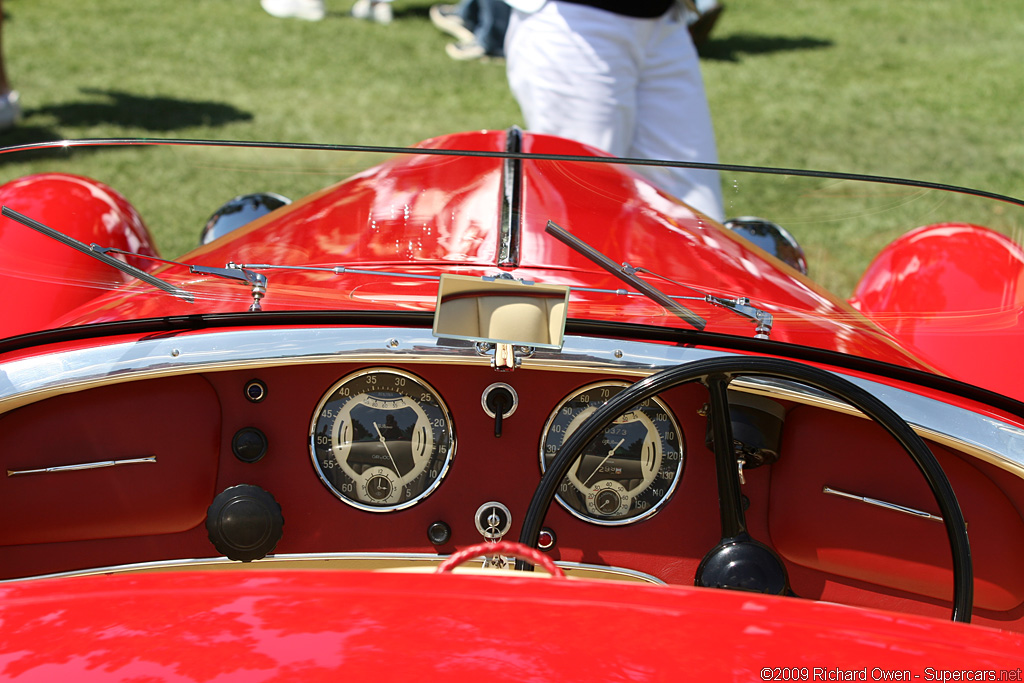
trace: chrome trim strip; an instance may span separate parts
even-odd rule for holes
[[[942,517],[923,511],[882,500],[850,493],[835,489],[825,485],[822,490],[823,493],[846,499],[853,500],[866,503],[870,505],[893,511],[899,512],[920,518],[943,523],[945,522]]]
[[[105,468],[126,465],[148,463],[156,463],[156,455],[143,457],[117,460],[100,461],[76,464],[56,466],[36,469],[16,470],[7,470],[7,476],[11,477],[36,474],[44,474],[73,471],[78,471]]]
[[[36,355],[0,364],[0,414],[55,395],[111,384],[174,375],[261,367],[327,363],[441,363],[489,366],[491,357],[478,353],[473,343],[434,338],[429,330],[402,328],[277,328],[198,332]],[[915,428],[922,436],[968,453],[1024,479],[1024,429],[1016,425],[878,382],[837,373],[875,395]],[[567,335],[561,350],[541,349],[522,360],[522,369],[610,373],[622,376],[644,377],[667,367],[708,358],[742,356],[733,352],[633,341]],[[735,388],[858,415],[852,407],[816,390],[766,377],[733,382]]]
[[[336,553],[301,553],[272,555],[251,562],[239,563],[222,556],[206,558],[189,558],[117,565],[1,580],[0,583],[15,583],[29,580],[100,575],[104,574],[175,570],[232,569],[242,570],[256,568],[274,569],[273,564],[300,563],[355,563],[382,564],[421,563],[426,566],[439,564],[450,556],[424,553],[340,552]],[[573,562],[555,561],[556,565],[570,572],[574,570],[609,575],[613,578],[620,578],[661,585],[667,585],[665,581],[644,572],[626,568]],[[483,557],[468,561],[471,564],[483,564]],[[357,566],[348,570],[360,570]]]

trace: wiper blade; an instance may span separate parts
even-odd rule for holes
[[[111,256],[106,252],[125,253],[121,250],[105,248],[95,244],[89,245],[26,216],[3,205],[0,212],[4,216],[16,221],[51,238],[142,281],[190,303],[194,303],[194,296],[190,293],[133,266]]]
[[[635,269],[618,265],[609,258],[556,224],[552,221],[548,221],[546,228],[547,232],[590,260],[631,285],[650,299],[661,305],[691,325],[699,331],[703,331],[706,326],[706,321],[671,297],[662,292],[652,285],[635,275]]]

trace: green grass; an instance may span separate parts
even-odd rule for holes
[[[428,22],[428,0],[395,0],[396,22],[385,27],[348,18],[349,1],[327,0],[330,16],[318,23],[274,19],[262,11],[257,0],[5,0],[3,43],[10,79],[21,94],[26,116],[18,128],[0,136],[0,145],[90,137],[169,137],[404,145],[444,133],[521,124],[520,112],[506,85],[503,63],[455,63],[444,54],[445,37]],[[1014,2],[941,0],[896,3],[879,0],[798,0],[782,4],[753,0],[726,0],[727,9],[704,52],[702,64],[722,162],[899,176],[979,188],[1016,196],[1024,195],[1024,68],[1024,25]],[[289,194],[307,191],[347,173],[344,162],[321,173],[295,173],[265,188],[237,187],[231,174],[190,184],[191,168],[205,164],[192,153],[133,149],[119,154],[75,152],[76,170],[135,193],[129,197],[147,220],[164,255],[175,256],[190,248],[204,219],[236,190],[269,189]],[[838,238],[766,188],[733,200],[728,214],[758,212],[789,225],[810,252],[814,276],[838,291],[847,291],[873,251],[911,224],[877,226],[868,219],[858,253],[836,253],[831,247]],[[0,161],[0,182],[50,166],[39,158],[24,162]],[[142,179],[128,162],[142,160],[149,169]]]

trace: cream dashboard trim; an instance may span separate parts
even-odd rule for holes
[[[100,575],[116,573],[139,573],[172,571],[249,570],[323,570],[421,572],[435,570],[449,556],[423,553],[313,553],[272,555],[250,562],[237,562],[224,557],[196,558],[160,561],[93,568],[4,580],[0,583],[13,583],[29,580]],[[664,581],[650,574],[627,568],[560,561],[555,561],[556,565],[563,569],[569,578],[615,580],[665,585]],[[493,573],[507,571],[495,569],[482,569],[483,559],[475,559],[465,563],[469,569],[483,573]],[[529,575],[545,579],[550,577],[541,572]]]

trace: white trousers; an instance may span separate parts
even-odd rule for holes
[[[548,0],[536,13],[514,10],[506,36],[505,48],[509,85],[523,112],[527,130],[570,138],[622,157],[718,162],[713,130],[697,54],[685,23],[674,10],[657,19],[630,18],[582,5]],[[714,219],[724,220],[719,176],[715,171],[653,167],[637,167],[650,181]]]

